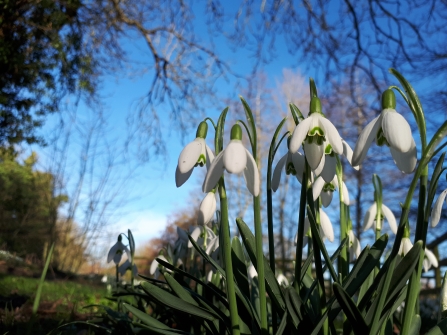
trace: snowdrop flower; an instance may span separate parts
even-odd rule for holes
[[[432,266],[436,268],[438,267],[438,261],[436,257],[433,252],[426,248],[425,249],[425,256],[423,261],[423,265],[425,272],[429,271],[429,270],[431,267]]]
[[[334,191],[339,189],[338,179],[337,176],[334,176],[331,182],[326,182],[320,175],[315,181],[312,186],[313,195],[314,201],[320,196],[321,196],[323,206],[328,207],[332,200]],[[349,205],[350,203],[350,199],[348,190],[344,182],[342,182],[342,199],[344,204]]]
[[[287,278],[281,273],[276,277],[276,278],[279,285],[282,285],[286,287],[289,286],[289,282]]]
[[[298,124],[293,133],[289,149],[291,153],[297,152],[304,141],[304,149],[306,158],[312,170],[316,169],[320,163],[325,151],[324,141],[326,140],[331,146],[332,150],[336,153],[341,154],[343,151],[343,146],[340,135],[334,125],[322,114],[321,107],[321,101],[315,97],[311,99],[309,116]]]
[[[323,240],[327,238],[330,242],[334,242],[334,233],[331,221],[330,220],[326,213],[320,208],[319,212],[320,214],[320,234]],[[307,244],[308,238],[308,236],[311,236],[310,223],[310,222],[307,216],[306,215],[304,222],[304,234],[303,247]],[[298,233],[297,233],[294,240],[295,244],[296,246],[297,244]]]
[[[206,163],[207,169],[214,159],[214,155],[211,149],[206,145],[205,140],[207,134],[208,124],[204,121],[199,124],[196,135],[196,139],[185,146],[185,147],[180,154],[177,167],[175,176],[176,182],[176,186],[179,187],[183,185],[187,181],[191,175],[194,167],[199,166],[203,167]]]
[[[250,265],[247,271],[248,273],[248,277],[252,280],[254,280],[255,277],[258,277],[258,274],[253,264],[250,264]]]
[[[260,192],[260,178],[257,165],[253,157],[243,145],[241,140],[242,138],[242,130],[239,124],[235,124],[231,130],[231,140],[227,147],[219,153],[212,163],[208,170],[203,186],[203,192],[209,192],[216,186],[225,169],[228,173],[239,174],[243,172],[248,189],[253,196],[258,196]]]
[[[209,223],[212,219],[215,213],[217,204],[216,203],[216,198],[215,193],[212,191],[208,193],[202,201],[200,205],[197,221],[198,225],[205,225]]]
[[[415,142],[412,136],[411,128],[403,116],[397,113],[395,109],[396,105],[395,97],[393,91],[389,89],[382,94],[382,110],[381,114],[370,122],[363,130],[360,135],[355,147],[352,160],[353,165],[360,165],[366,156],[368,150],[374,140],[375,140],[378,146],[387,145],[390,149],[391,154],[396,164],[401,171],[405,173],[412,173],[415,167],[417,160],[416,155],[417,151]]]
[[[285,168],[286,175],[292,175],[296,176],[300,183],[302,183],[302,178],[305,167],[305,159],[303,155],[299,152],[291,153],[289,150],[278,162],[274,170],[272,178],[271,186],[274,193],[278,188],[281,176],[282,169]]]
[[[431,225],[432,227],[436,227],[439,222],[441,215],[442,206],[446,197],[447,193],[447,189],[441,193],[436,201],[434,206],[432,210],[431,217]]]
[[[409,237],[405,237],[405,233],[404,236],[402,239],[401,244],[399,248],[398,254],[402,257],[403,257],[410,251],[413,246],[413,245],[411,242]]]
[[[163,266],[156,260],[158,259],[154,259],[151,264],[150,269],[150,274],[154,276],[154,279],[157,279],[160,275],[161,274],[160,269]],[[158,255],[157,258],[162,260],[166,262],[168,262],[168,261],[164,255]],[[166,268],[166,269],[168,272],[172,272],[171,270]]]
[[[215,234],[213,230],[206,226],[198,226],[191,232],[191,238],[196,241],[199,246],[205,246],[205,252],[209,255],[215,251],[219,246],[219,237]],[[189,242],[188,245],[189,248],[192,248],[193,246],[191,242]]]
[[[185,257],[187,253],[189,240],[188,235],[186,231],[177,226],[177,230],[178,238],[175,243],[174,248],[174,253],[176,257],[181,258]]]
[[[377,227],[376,217],[377,211],[377,204],[375,201],[372,206],[368,209],[365,215],[363,226],[364,231],[372,227],[373,223],[376,222],[376,230],[381,228],[382,227]],[[390,209],[386,206],[383,203],[381,209],[382,216],[381,220],[383,221],[383,215],[387,220],[391,230],[395,235],[397,232],[397,223],[394,215]]]
[[[350,259],[351,263],[354,259],[354,255],[356,259],[357,258],[358,258],[361,252],[361,248],[360,243],[358,239],[354,234],[351,228],[348,232],[348,242],[350,257]]]
[[[127,270],[131,270],[131,263],[128,258],[124,263],[119,266],[118,271],[121,276],[123,276]],[[134,263],[132,269],[134,276],[137,276],[138,272],[137,268],[135,264]]]
[[[117,241],[111,248],[108,253],[107,259],[107,263],[111,263],[112,259],[117,266],[121,261],[122,256],[123,252],[126,252],[128,259],[130,259],[130,252],[128,248],[122,242],[122,238],[121,234],[120,234]]]

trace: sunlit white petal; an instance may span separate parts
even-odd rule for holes
[[[325,212],[324,211],[320,209],[320,218],[321,228],[323,232],[324,236],[324,237],[328,238],[329,241],[332,242],[334,241],[334,233],[332,225],[329,218]]]
[[[312,186],[313,198],[314,201],[319,197],[324,186],[326,182],[324,181],[322,177],[318,177],[315,181]]]
[[[202,187],[203,192],[207,193],[211,191],[217,184],[224,171],[224,167],[223,158],[224,151],[221,151],[218,155],[213,161],[208,171]]]
[[[178,166],[180,173],[185,173],[193,169],[203,151],[205,144],[204,139],[200,138],[196,138],[195,140],[191,142],[187,145],[185,147],[180,154],[178,161]]]
[[[411,143],[412,135],[411,129],[405,118],[393,109],[384,109],[382,112],[383,117],[382,122],[382,128],[384,135],[388,142],[391,147],[401,152],[407,152],[410,150],[412,142]]]
[[[319,116],[319,121],[323,126],[322,128],[324,129],[325,135],[328,141],[331,145],[333,150],[338,154],[342,154],[343,150],[343,146],[341,138],[335,126],[326,118],[322,116]]]
[[[278,189],[281,177],[281,174],[282,172],[287,159],[287,157],[289,153],[286,153],[278,162],[274,170],[271,183],[271,185],[272,189],[275,193],[277,189]]]
[[[209,146],[205,144],[206,150],[206,166],[208,170],[215,157],[213,152]]]
[[[320,174],[326,182],[330,182],[334,179],[336,172],[336,160],[335,156],[329,155],[323,155],[325,158],[324,166]],[[318,175],[316,171],[315,173]]]
[[[360,134],[356,144],[354,150],[352,158],[352,166],[359,166],[362,162],[366,156],[368,150],[372,143],[375,139],[377,133],[381,126],[382,114],[374,119],[364,128]]]
[[[213,192],[209,192],[205,197],[201,203],[199,210],[197,222],[200,225],[205,225],[209,223],[213,217],[216,210],[216,198],[214,193]]]
[[[447,189],[441,193],[436,201],[434,206],[432,210],[431,217],[431,225],[432,227],[436,227],[440,220],[442,208],[442,206],[447,194]]]
[[[287,287],[289,284],[289,282],[287,278],[281,273],[277,276],[277,281],[279,285],[283,285]]]
[[[322,145],[318,145],[314,143],[310,143],[305,142],[304,144],[305,156],[308,163],[312,170],[315,170],[318,166],[319,165],[321,160],[324,153],[324,148]]]
[[[227,147],[225,148],[223,156],[223,163],[225,168],[229,173],[238,174],[243,172],[247,164],[247,157],[245,148],[240,140],[231,140]]]
[[[296,127],[291,138],[289,146],[289,152],[294,153],[298,151],[302,143],[305,139],[308,134],[309,129],[312,122],[312,118],[308,117],[299,123]]]
[[[409,174],[413,172],[416,166],[417,162],[417,150],[415,142],[413,138],[411,138],[411,146],[409,152],[401,152],[397,150],[390,146],[390,152],[393,158],[395,163],[400,170],[405,173]]]
[[[247,187],[250,192],[253,196],[258,196],[260,192],[260,177],[258,168],[256,162],[253,157],[249,152],[249,151],[244,148],[246,156],[246,167],[244,171],[244,175]]]
[[[425,257],[423,261],[423,265],[425,272],[429,271],[429,270],[431,267],[432,266],[436,268],[439,266],[438,261],[435,255],[429,249],[425,248]]]
[[[351,165],[352,166],[352,160],[353,152],[351,148],[347,142],[342,139],[343,149],[343,154]],[[359,166],[353,166],[353,167],[355,170],[359,170]]]
[[[395,216],[389,208],[383,204],[382,205],[382,212],[387,220],[391,230],[395,235],[397,232],[397,224]]]
[[[377,210],[377,205],[375,201],[372,206],[368,209],[365,215],[363,223],[363,230],[365,231],[370,228],[371,228],[376,218]]]
[[[188,171],[184,173],[181,173],[177,165],[175,176],[176,186],[179,187],[183,185],[189,178],[191,175],[193,171],[193,169],[191,169]]]

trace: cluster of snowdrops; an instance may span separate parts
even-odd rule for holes
[[[225,122],[228,108],[224,109],[216,123],[208,118],[199,124],[195,139],[184,148],[179,157],[175,180],[179,188],[190,178],[195,167],[206,167],[207,173],[203,185],[204,198],[200,205],[196,226],[187,231],[178,228],[178,241],[164,249],[150,267],[151,277],[140,276],[143,280],[134,287],[133,278],[138,273],[133,261],[135,247],[131,231],[128,235],[129,249],[122,241],[121,234],[108,255],[108,261],[115,261],[118,279],[127,269],[131,270],[132,286],[118,289],[117,297],[132,296],[134,301],[118,300],[118,311],[124,314],[131,332],[144,331],[166,334],[278,334],[302,331],[306,334],[392,334],[394,327],[399,327],[401,334],[418,334],[421,329],[421,319],[419,315],[419,290],[422,271],[439,265],[432,251],[425,248],[428,225],[435,227],[440,220],[442,207],[447,191],[443,191],[436,200],[438,181],[443,171],[444,156],[442,140],[447,133],[447,122],[441,125],[428,142],[424,113],[419,99],[411,85],[396,70],[390,69],[403,88],[391,85],[382,95],[382,112],[362,129],[353,151],[341,137],[335,126],[324,115],[314,82],[310,80],[310,108],[305,118],[297,106],[290,104],[291,114],[296,125],[294,131],[280,135],[285,119],[280,122],[272,139],[268,157],[266,190],[267,226],[261,221],[260,172],[258,166],[257,131],[253,114],[247,102],[241,98],[246,118],[232,125],[229,144],[224,145]],[[382,187],[380,178],[373,174],[374,202],[364,216],[364,230],[374,227],[376,237],[373,245],[362,248],[353,231],[349,208],[349,192],[343,180],[342,159],[346,159],[353,168],[360,169],[373,142],[380,146],[387,146],[398,170],[413,176],[405,199],[401,199],[402,212],[398,223],[392,212],[382,201]],[[293,274],[287,278],[276,270],[273,224],[273,193],[279,188],[282,172],[296,177],[301,184],[297,231],[295,238],[296,251]],[[244,175],[247,190],[253,195],[253,230],[240,218],[236,219],[238,234],[231,232],[228,216],[228,201],[225,184],[225,173]],[[334,190],[339,192],[340,245],[332,255],[328,254],[324,240],[334,241],[334,231],[328,215],[322,209],[331,203]],[[396,111],[396,92],[400,95],[414,116],[420,136],[420,149],[416,144],[408,121]],[[443,289],[440,298],[440,311],[437,325],[429,330],[428,334],[443,334],[447,327],[447,292]],[[382,234],[382,224],[385,218],[396,238],[390,248],[387,234]],[[284,139],[288,147],[287,155],[275,160],[276,151]],[[214,128],[214,152],[207,143],[208,124]],[[249,140],[251,151],[242,143],[244,131]],[[418,211],[415,217],[409,217],[411,205]],[[412,198],[418,190],[417,208]],[[308,245],[307,257],[303,257],[303,248]],[[429,172],[429,163],[436,162],[434,169]],[[268,249],[263,242],[266,234],[269,241]],[[128,259],[121,264],[122,256],[126,252]]]

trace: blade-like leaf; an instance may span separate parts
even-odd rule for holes
[[[228,111],[228,107],[226,107],[221,113],[219,117],[216,129],[215,138],[215,154],[216,156],[220,153],[223,148],[223,141],[224,127],[226,116]]]
[[[430,329],[425,335],[447,335],[447,319],[443,319],[443,320],[439,322],[436,326]]]
[[[284,296],[283,298],[282,292],[274,274],[271,269],[266,258],[264,257],[265,278],[266,282],[266,288],[269,295],[273,303],[276,305],[277,311],[281,316],[284,312],[285,308]],[[251,231],[245,223],[241,218],[237,218],[236,222],[242,237],[243,241],[252,263],[256,266],[257,263],[256,254],[255,238]]]
[[[355,334],[368,334],[369,330],[365,321],[356,305],[345,290],[338,283],[334,283],[333,287],[335,295],[348,320],[349,320]]]

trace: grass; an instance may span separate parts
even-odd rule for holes
[[[107,292],[105,285],[100,285],[86,281],[58,280],[46,280],[42,288],[41,301],[37,314],[38,320],[32,320],[32,306],[39,282],[39,278],[33,278],[4,274],[0,274],[0,335],[8,334],[46,334],[51,330],[62,324],[72,321],[86,320],[95,316],[101,309],[97,307],[87,308],[82,308],[93,304],[114,307],[114,302],[108,300],[104,297],[111,295]],[[32,323],[31,333],[29,328]]]

